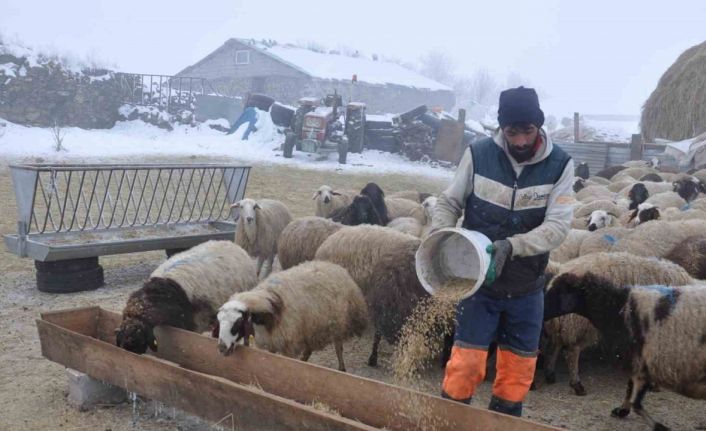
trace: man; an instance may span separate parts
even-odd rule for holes
[[[469,404],[477,386],[484,380],[489,346],[494,340],[498,342],[496,375],[489,409],[521,417],[523,400],[533,380],[540,334],[543,322],[543,302],[544,272],[550,251],[560,245],[569,231],[573,212],[573,160],[561,149],[553,145],[549,136],[541,129],[545,119],[536,92],[529,88],[520,87],[503,91],[500,96],[498,116],[499,128],[495,136],[475,142],[465,152],[452,183],[440,196],[433,219],[433,229],[455,226],[459,217],[464,214],[463,228],[481,232],[493,242],[496,279],[491,282],[487,281],[476,294],[460,302],[457,311],[457,329],[450,359],[447,364],[441,396]]]

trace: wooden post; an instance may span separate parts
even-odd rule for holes
[[[580,136],[579,117],[579,113],[575,111],[574,116],[573,124],[574,126],[574,142],[576,143],[580,141]]]
[[[642,160],[643,154],[643,143],[641,134],[633,134],[632,137],[630,147],[630,160]]]
[[[462,124],[465,128],[466,110],[464,109],[459,109],[458,114],[458,122]]]

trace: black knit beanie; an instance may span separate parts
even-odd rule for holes
[[[544,114],[540,107],[537,93],[534,89],[521,86],[517,88],[512,88],[501,92],[499,100],[498,121],[500,127],[503,128],[509,125],[517,123],[529,123],[534,124],[537,128],[541,128],[544,123]]]

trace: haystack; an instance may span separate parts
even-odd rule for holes
[[[677,61],[668,69],[660,79],[658,85],[643,106],[641,121],[641,131],[646,142],[653,142],[655,138],[667,139],[677,141],[691,138],[706,131],[706,70],[706,41],[688,49],[678,57]]]

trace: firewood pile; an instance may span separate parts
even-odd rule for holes
[[[420,160],[425,156],[432,158],[434,157],[435,135],[433,129],[416,118],[412,121],[400,122],[399,127],[399,137],[401,141],[401,153],[411,161],[416,161]]]

